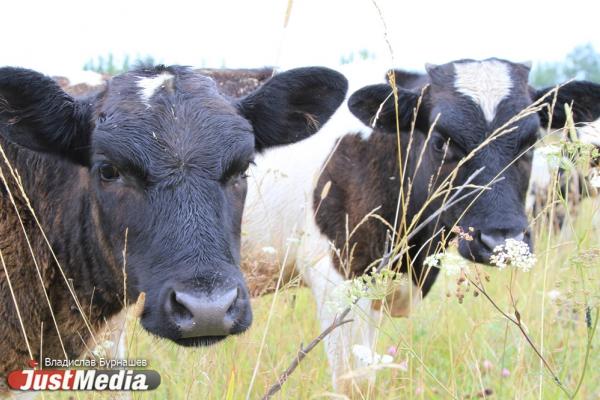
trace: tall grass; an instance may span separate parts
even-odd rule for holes
[[[397,348],[394,362],[407,366],[407,370],[385,369],[378,371],[376,385],[363,397],[373,399],[434,399],[479,397],[493,392],[493,398],[546,399],[565,398],[564,394],[539,365],[539,360],[518,330],[498,314],[483,296],[474,296],[471,288],[461,305],[453,294],[457,278],[440,273],[440,278],[419,309],[408,319],[384,318],[379,331],[378,351],[385,354],[392,345]],[[132,395],[135,399],[205,399],[244,398],[256,364],[267,318],[272,318],[250,398],[259,398],[288,364],[299,344],[308,342],[319,333],[314,302],[308,288],[281,290],[270,315],[272,295],[254,299],[255,322],[249,332],[213,347],[196,349],[182,348],[168,342],[155,339],[144,332],[134,318],[129,325],[129,357],[148,359],[151,368],[158,370],[162,377],[161,386],[154,392]],[[565,235],[550,235],[542,228],[536,238],[539,263],[530,273],[501,271],[484,268],[490,278],[485,288],[503,309],[511,310],[507,287],[511,286],[523,320],[534,341],[544,341],[544,355],[555,369],[563,385],[573,390],[577,385],[584,367],[588,330],[584,301],[586,297],[593,314],[598,310],[600,274],[600,228],[594,221],[600,214],[600,202],[588,199],[582,203],[573,222],[574,230]],[[278,398],[339,398],[331,393],[329,370],[324,352],[321,346],[307,357],[283,387]],[[577,398],[594,399],[600,397],[600,339],[597,334],[593,340],[587,368]],[[90,394],[81,398],[111,398],[110,394]],[[46,398],[68,398],[70,394],[46,394]]]

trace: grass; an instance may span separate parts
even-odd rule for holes
[[[408,370],[388,368],[378,371],[376,385],[363,397],[373,399],[432,399],[489,397],[500,399],[559,399],[567,397],[543,367],[534,352],[518,329],[501,316],[484,296],[475,296],[473,288],[469,289],[461,305],[453,294],[456,289],[456,278],[442,273],[433,290],[410,319],[385,318],[379,331],[378,352],[385,353],[390,346],[398,347],[394,363],[407,362]],[[569,393],[573,393],[579,382],[584,366],[589,328],[586,323],[584,304],[588,304],[593,318],[599,308],[600,256],[593,257],[591,250],[600,250],[600,226],[593,222],[600,214],[600,202],[587,201],[582,204],[571,228],[565,228],[562,234],[548,238],[547,223],[540,222],[536,241],[538,264],[528,273],[482,267],[490,277],[485,290],[503,310],[513,314],[508,293],[512,281],[512,292],[529,335],[540,349],[543,338],[543,354]],[[246,399],[272,300],[272,295],[253,300],[255,320],[251,329],[241,336],[229,339],[217,346],[197,349],[182,348],[150,336],[134,320],[129,326],[129,358],[147,359],[150,366],[162,375],[162,383],[156,391],[132,395],[141,399]],[[250,399],[260,398],[288,365],[301,343],[307,343],[320,333],[315,314],[316,306],[309,289],[297,288],[279,292],[254,386],[249,394]],[[333,398],[327,362],[323,348],[320,344],[300,365],[284,386],[277,399]],[[591,344],[588,366],[577,399],[595,399],[600,397],[600,338],[596,334]],[[109,398],[107,394],[79,394],[75,398]],[[74,394],[46,394],[45,398],[67,398]],[[561,292],[557,301],[547,294],[554,290]]]

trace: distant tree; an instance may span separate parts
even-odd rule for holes
[[[537,65],[533,70],[530,77],[530,81],[532,85],[539,88],[544,87],[552,86],[558,84],[562,79],[561,64],[556,62],[549,62],[543,63]]]
[[[563,72],[567,79],[575,78],[592,81],[600,83],[600,53],[596,52],[591,44],[586,44],[588,45],[576,47],[567,57],[564,67]]]
[[[98,56],[96,60],[91,59],[83,65],[83,69],[97,72],[102,74],[115,75],[128,71],[133,68],[141,66],[155,65],[156,61],[155,58],[149,55],[143,56],[137,55],[135,60],[132,63],[129,55],[124,56],[121,66],[117,66],[114,55],[110,52],[107,57],[102,56]]]
[[[371,52],[367,49],[362,49],[357,52],[353,52],[346,55],[342,55],[340,58],[340,64],[344,65],[354,63],[355,59],[362,60],[376,59],[377,58],[376,54]]]
[[[600,55],[591,44],[589,44],[575,47],[561,62],[554,62],[542,63],[536,66],[533,70],[530,79],[531,84],[536,87],[543,87],[555,85],[570,79],[582,79],[600,83]]]

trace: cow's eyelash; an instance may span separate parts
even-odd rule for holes
[[[234,163],[230,165],[222,176],[221,182],[225,182],[238,175],[243,178],[247,178],[247,172],[250,166],[255,164],[254,160],[250,160],[243,163]]]

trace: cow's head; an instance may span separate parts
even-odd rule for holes
[[[482,61],[462,60],[438,66],[427,66],[427,75],[417,79],[412,74],[410,82],[426,82],[430,85],[425,91],[416,122],[416,133],[426,135],[433,128],[415,182],[412,204],[421,207],[430,191],[431,175],[440,175],[433,183],[439,183],[455,169],[460,161],[473,152],[472,158],[462,165],[454,182],[454,186],[459,186],[478,170],[483,168],[472,183],[479,186],[491,185],[488,190],[482,191],[473,204],[467,200],[443,213],[440,219],[443,225],[450,227],[457,223],[465,230],[472,228],[473,241],[461,240],[459,250],[464,257],[480,262],[488,262],[495,247],[504,243],[509,238],[523,240],[532,246],[524,206],[531,168],[531,147],[537,140],[540,127],[548,125],[548,108],[524,117],[504,128],[500,129],[523,110],[551,89],[533,90],[528,84],[529,66],[496,59]],[[396,110],[389,84],[367,86],[353,94],[349,100],[349,106],[353,113],[366,124],[370,124],[379,110],[376,127],[395,134],[397,125]],[[587,82],[571,82],[560,89],[552,120],[552,127],[561,127],[565,124],[564,103],[574,102],[574,121],[594,121],[600,114],[600,86]],[[398,120],[400,130],[405,132],[410,129],[421,90],[398,87]],[[496,137],[487,144],[482,146],[492,135]],[[549,96],[547,102],[552,103],[553,97]]]
[[[234,100],[222,96],[212,80],[184,67],[173,66],[137,70],[113,78],[101,92],[86,100],[75,100],[60,89],[51,79],[33,71],[9,67],[0,69],[0,132],[9,141],[38,152],[43,152],[79,165],[88,182],[91,223],[104,251],[121,263],[126,229],[128,297],[135,299],[139,293],[145,292],[146,300],[141,322],[148,331],[183,345],[209,344],[228,335],[244,331],[251,323],[252,316],[247,289],[239,269],[241,216],[246,192],[245,173],[256,151],[300,140],[316,132],[343,101],[347,87],[346,79],[337,72],[323,68],[301,68],[276,75],[255,91],[242,99]]]

